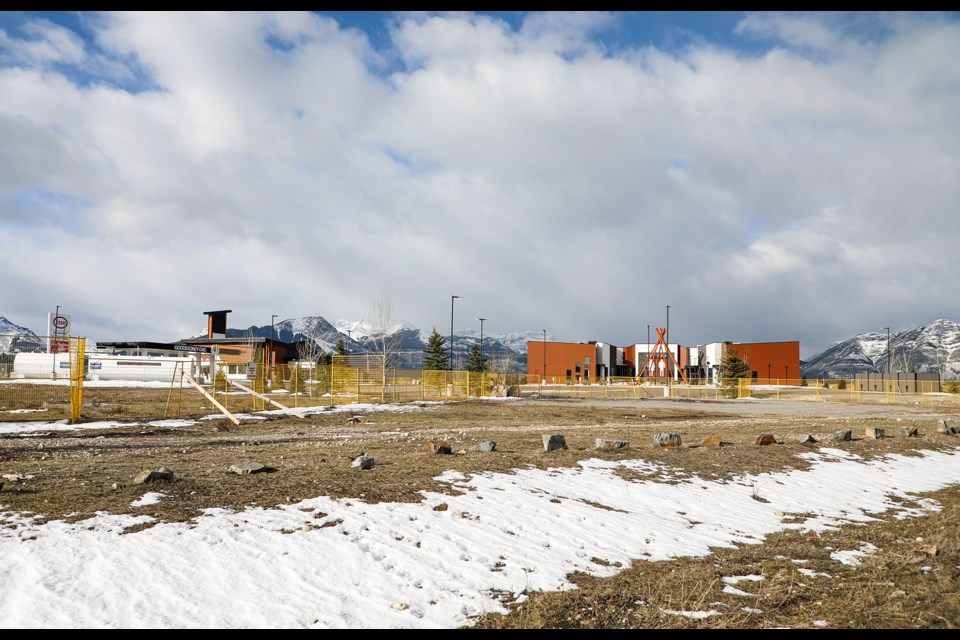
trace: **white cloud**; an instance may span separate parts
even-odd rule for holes
[[[830,16],[750,16],[739,25],[740,33],[776,38],[780,45],[758,56],[698,43],[675,55],[649,47],[608,53],[597,35],[617,18],[604,14],[534,14],[515,32],[503,21],[469,14],[398,15],[390,31],[395,52],[376,52],[362,33],[306,13],[132,13],[107,15],[96,22],[97,60],[69,30],[48,23],[34,28],[30,41],[0,40],[9,65],[0,69],[0,129],[9,143],[0,152],[0,267],[20,280],[1,310],[37,327],[50,301],[70,305],[76,325],[97,338],[173,338],[193,332],[206,308],[233,308],[236,325],[261,324],[273,313],[361,318],[381,288],[393,296],[396,315],[419,326],[446,325],[450,294],[459,293],[457,326],[471,327],[475,316],[491,317],[490,331],[547,326],[555,337],[631,342],[671,304],[671,333],[690,343],[717,340],[718,324],[731,340],[800,339],[806,350],[877,324],[911,326],[960,313],[935,275],[960,267],[951,235],[959,193],[960,103],[960,33],[956,21],[912,16],[882,17],[884,38],[857,38]],[[48,70],[54,59],[99,74],[112,63],[144,74],[146,89],[134,92]],[[75,206],[69,225],[50,211],[50,202]],[[406,65],[385,74],[385,60],[395,55]]]

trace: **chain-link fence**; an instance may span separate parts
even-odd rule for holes
[[[3,348],[0,358],[0,421],[41,420],[69,420],[73,422],[79,421],[83,398],[83,383],[86,375],[85,338],[58,336],[26,336],[0,335],[0,344]]]

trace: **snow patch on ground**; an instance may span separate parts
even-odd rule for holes
[[[844,550],[836,551],[830,554],[831,559],[838,561],[843,564],[852,566],[856,566],[861,564],[860,558],[873,553],[879,549],[876,546],[867,542],[863,542],[858,550]]]
[[[960,449],[907,456],[892,454],[864,462],[824,454],[810,458],[810,467],[716,482],[689,475],[674,485],[657,481],[672,470],[653,463],[586,460],[573,468],[519,469],[511,473],[443,474],[453,493],[425,492],[422,503],[369,503],[356,499],[313,498],[295,504],[242,510],[210,509],[190,523],[166,523],[124,534],[132,526],[152,522],[149,517],[100,513],[82,522],[40,521],[39,517],[0,510],[0,618],[7,627],[186,627],[449,628],[471,623],[473,616],[506,609],[496,594],[574,589],[566,576],[575,571],[609,577],[634,561],[710,555],[712,549],[762,543],[769,533],[797,528],[822,530],[898,509],[906,497],[960,483]],[[616,473],[625,466],[651,469],[650,479],[625,480]],[[777,512],[818,514],[797,523],[784,523]],[[754,486],[769,502],[753,501]],[[448,505],[446,512],[431,509],[440,501]],[[717,613],[686,612],[695,617]]]
[[[717,615],[722,615],[721,612],[715,610],[701,611],[682,611],[661,609],[662,612],[668,614],[681,616],[694,619],[702,619]]]
[[[157,503],[163,498],[167,496],[161,492],[147,492],[139,499],[131,502],[129,506],[138,507],[149,506]]]

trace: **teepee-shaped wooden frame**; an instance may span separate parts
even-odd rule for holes
[[[672,363],[685,384],[689,382],[683,370],[678,364],[667,344],[665,338],[666,328],[655,328],[658,335],[658,341],[645,360],[643,365],[638,371],[638,378],[654,378],[663,376],[647,376],[648,364],[653,363],[653,371],[656,372],[660,369],[660,363],[663,362],[663,370],[666,374],[669,370],[666,364],[668,359]]]

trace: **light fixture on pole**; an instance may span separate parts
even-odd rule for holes
[[[546,373],[546,349],[547,339],[546,335],[547,333],[546,329],[543,329],[543,368],[541,378],[541,391],[540,395],[542,396],[542,385],[545,379]]]
[[[454,352],[454,305],[455,299],[462,298],[462,296],[452,295],[451,298],[451,316],[450,339],[450,351],[449,370],[453,372]]]
[[[888,376],[890,373],[890,327],[883,327],[887,332],[887,346],[886,350],[887,362],[887,367],[886,367]]]
[[[486,318],[477,318],[480,322],[480,350],[481,362],[485,362],[483,358],[483,324]]]
[[[666,305],[666,330],[665,334],[666,338],[666,346],[668,351],[670,351],[669,330],[669,315],[670,305]],[[669,367],[671,363],[670,363],[668,359],[667,366],[667,371],[669,374]]]

